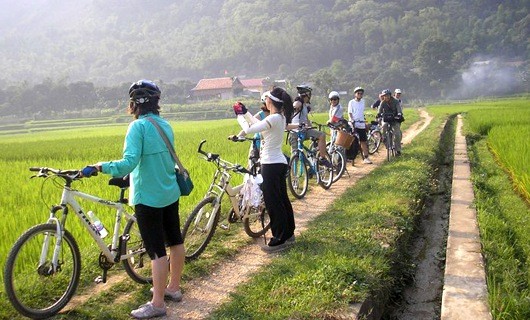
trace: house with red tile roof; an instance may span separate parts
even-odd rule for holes
[[[237,77],[225,77],[221,78],[201,79],[191,91],[191,96],[197,100],[218,99],[229,99],[247,94],[255,94],[259,97],[267,88],[266,79],[261,78],[253,79],[240,79]]]
[[[265,91],[267,91],[268,86],[267,81],[269,79],[259,78],[256,78],[252,79],[242,79],[240,80],[246,90],[257,93],[260,95]]]

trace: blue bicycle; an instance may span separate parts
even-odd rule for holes
[[[289,173],[287,177],[289,189],[295,198],[302,199],[308,191],[308,185],[309,179],[313,176],[315,177],[318,184],[326,190],[330,188],[333,182],[333,167],[324,165],[317,155],[318,151],[318,139],[311,138],[311,143],[309,148],[302,143],[305,139],[306,131],[310,128],[305,128],[303,124],[301,124],[298,129],[297,134],[298,148],[293,154],[289,162]]]

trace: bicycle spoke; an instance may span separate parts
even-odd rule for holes
[[[20,237],[10,253],[6,262],[5,277],[6,292],[14,307],[23,315],[34,318],[40,318],[52,316],[62,309],[71,298],[77,288],[80,272],[80,254],[77,245],[70,234],[65,231],[59,255],[58,267],[54,268],[51,262],[57,241],[55,224],[44,224],[35,226]],[[44,253],[45,261],[39,265],[39,260],[45,239],[49,241],[46,252]]]
[[[191,213],[186,222],[183,229],[183,236],[185,241],[186,251],[186,259],[195,259],[204,251],[214,233],[220,218],[219,207],[216,205],[217,201],[215,197],[211,196],[202,200]]]
[[[290,168],[288,178],[288,185],[291,192],[295,197],[299,199],[304,197],[307,191],[308,185],[308,175],[307,168],[304,163],[303,159],[302,159],[298,155],[291,157],[290,164]]]

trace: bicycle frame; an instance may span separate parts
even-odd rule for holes
[[[136,218],[127,212],[123,203],[108,200],[73,189],[67,184],[63,188],[60,205],[56,205],[51,208],[50,215],[47,223],[55,223],[57,230],[57,242],[51,262],[55,270],[58,267],[59,251],[61,247],[64,227],[68,213],[68,206],[70,206],[83,225],[97,244],[101,251],[106,257],[110,261],[118,262],[129,258],[134,254],[127,254],[121,255],[118,249],[120,240],[120,230],[122,218],[131,219],[135,220]],[[114,227],[110,249],[99,235],[82,208],[76,199],[79,198],[95,203],[116,209],[116,214]],[[49,245],[48,235],[45,239],[39,262],[42,264],[46,261],[46,253]],[[58,211],[62,211],[63,213],[61,220],[55,216]]]
[[[316,148],[314,148],[315,141],[312,139],[310,148],[306,147],[303,143],[305,139],[305,133],[300,129],[297,133],[298,141],[298,145],[297,152],[300,157],[303,161],[303,163],[309,164],[310,168],[316,175],[318,181],[319,174],[317,168],[315,158],[316,160]]]
[[[238,196],[240,192],[244,185],[243,183],[234,187],[233,188],[230,184],[231,177],[225,164],[220,162],[216,171],[213,179],[211,184],[206,193],[205,197],[214,196],[217,200],[215,207],[215,211],[221,206],[221,202],[224,195],[226,193],[229,197],[231,205],[235,212],[239,217],[240,213],[239,202]],[[213,227],[214,219],[210,219],[207,225],[207,229]],[[196,219],[200,219],[199,215]]]
[[[228,195],[232,209],[233,209],[236,216],[241,217],[241,212],[248,214],[249,207],[246,202],[240,207],[240,196],[242,188],[245,186],[246,181],[236,186],[230,185],[231,177],[230,171],[237,172],[237,173],[255,175],[256,173],[255,166],[256,162],[253,163],[251,168],[248,170],[240,166],[221,159],[218,155],[202,152],[202,146],[205,141],[200,144],[198,152],[206,156],[206,160],[214,162],[216,164],[217,168],[211,183],[206,193],[204,199],[212,195],[216,200],[214,208],[214,212],[218,210],[221,205],[224,194]],[[215,220],[213,214],[207,224],[206,229],[212,229]],[[202,218],[200,214],[198,214],[195,220],[197,222]],[[256,147],[254,139],[253,141],[254,148]]]

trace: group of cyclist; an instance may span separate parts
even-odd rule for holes
[[[364,164],[371,164],[372,162],[369,158],[369,152],[367,140],[369,127],[367,126],[365,116],[365,100],[363,97],[365,91],[363,87],[358,86],[353,91],[354,97],[348,103],[346,111],[340,102],[340,94],[336,91],[331,91],[328,96],[329,103],[328,120],[328,124],[336,125],[347,121],[350,128],[351,132],[355,132],[356,136],[359,140]],[[379,95],[379,99],[370,106],[377,110],[377,120],[381,122],[383,133],[387,130],[388,126],[392,126],[394,130],[394,139],[393,143],[396,151],[396,155],[401,155],[401,140],[402,136],[400,125],[404,120],[401,101],[401,89],[396,89],[393,97],[389,89],[385,89]],[[329,156],[326,151],[326,139],[324,133],[311,127],[311,121],[307,118],[311,108],[311,95],[312,89],[307,85],[299,85],[297,88],[298,96],[295,100],[293,107],[295,112],[292,121],[292,125],[287,126],[288,129],[294,129],[302,122],[310,129],[306,129],[306,139],[311,138],[318,139],[318,149],[322,162],[328,164],[327,160]],[[289,137],[292,153],[296,152],[297,148],[297,136],[295,130],[291,130]],[[347,113],[348,119],[344,119]]]
[[[401,155],[401,133],[400,124],[404,120],[401,102],[401,89],[395,89],[395,95],[392,97],[390,89],[385,89],[379,94],[379,98],[370,106],[378,110],[376,118],[382,123],[383,133],[387,130],[388,126],[392,126],[395,135],[393,141],[396,151],[396,155]],[[359,140],[364,164],[371,164],[372,162],[369,158],[369,154],[367,140],[369,127],[367,126],[364,114],[365,111],[364,88],[359,86],[354,89],[354,98],[349,101],[347,110],[348,114],[348,122],[353,132],[355,132]],[[328,96],[330,106],[328,123],[335,124],[345,120],[342,106],[340,104],[340,94],[336,91],[331,91]]]
[[[142,319],[167,315],[164,300],[181,301],[180,281],[184,262],[184,245],[179,223],[179,207],[180,189],[175,179],[175,164],[169,148],[174,148],[174,136],[170,124],[160,116],[159,102],[161,91],[153,81],[139,80],[131,85],[129,92],[129,112],[134,118],[129,127],[126,135],[121,159],[88,165],[80,171],[86,178],[101,172],[115,176],[130,176],[130,204],[134,205],[139,229],[147,252],[151,259],[153,280],[152,299],[131,312],[132,317]],[[283,136],[286,129],[295,131],[307,127],[306,138],[317,139],[320,162],[331,168],[324,133],[311,127],[308,115],[311,110],[311,86],[301,85],[297,87],[298,96],[293,100],[284,89],[277,87],[263,94],[261,111],[253,117],[242,103],[235,103],[234,110],[243,129],[238,135],[259,134],[261,138],[260,154],[263,197],[270,217],[272,237],[263,250],[270,253],[282,250],[293,244],[295,225],[293,209],[288,196],[285,177],[288,169],[287,160],[282,151]],[[354,98],[348,104],[347,112],[350,123],[359,136],[365,163],[369,163],[364,114],[364,89],[358,86],[354,91]],[[397,119],[402,119],[401,103],[398,96],[392,97],[389,90],[384,90],[380,95],[378,114],[386,125],[395,125],[397,153],[401,153],[400,144],[401,136]],[[338,92],[334,91],[329,94],[329,123],[341,121],[345,117]],[[293,153],[297,148],[297,133],[289,133],[289,140]],[[170,142],[167,146],[151,120],[156,121]],[[172,258],[168,261],[165,248],[168,244]]]
[[[300,85],[296,87],[298,96],[293,101],[289,94],[283,89],[276,87],[264,93],[261,98],[262,105],[260,112],[252,116],[241,102],[237,102],[233,107],[239,122],[243,129],[237,136],[253,133],[261,138],[261,156],[263,183],[262,188],[265,202],[271,221],[272,238],[263,250],[267,252],[276,252],[290,246],[294,241],[294,218],[291,204],[288,198],[285,177],[286,170],[288,170],[286,157],[282,153],[282,138],[284,130],[289,130],[288,140],[290,144],[292,156],[298,151],[298,130],[304,130],[306,139],[312,138],[317,141],[319,159],[321,163],[328,167],[332,166],[326,147],[326,140],[325,133],[313,128],[308,116],[311,110],[311,100],[312,88],[307,85]],[[349,125],[358,135],[363,155],[363,163],[371,164],[368,151],[365,112],[364,88],[357,86],[354,90],[354,97],[348,104],[347,112]],[[397,153],[401,153],[400,145],[401,139],[399,124],[396,119],[402,117],[401,102],[390,95],[390,90],[384,90],[380,95],[378,115],[383,121],[383,129],[388,125],[395,126]],[[328,97],[330,103],[328,124],[336,124],[345,121],[344,116],[345,112],[340,102],[340,94],[333,90]],[[398,88],[396,92],[402,93]]]

